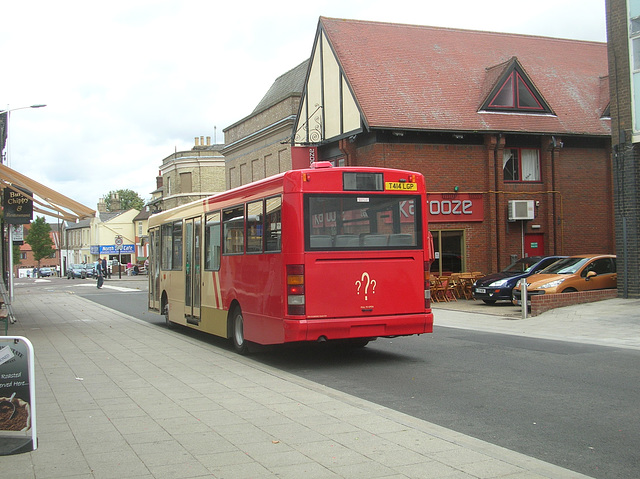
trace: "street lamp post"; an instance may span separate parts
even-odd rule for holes
[[[9,139],[9,125],[10,113],[17,110],[33,108],[41,108],[47,106],[44,104],[36,104],[28,106],[20,107],[10,109],[8,108],[0,112],[0,115],[6,114],[4,125],[4,131],[2,135],[2,144],[0,144],[0,149],[5,151],[4,157],[1,159],[4,164],[5,161],[8,167],[9,163],[9,148],[5,147],[5,143],[8,143]],[[9,300],[13,301],[14,294],[13,285],[13,230],[11,225],[8,225],[8,235],[7,233],[8,241],[8,257],[9,269],[8,282],[9,286],[8,290],[9,296]]]

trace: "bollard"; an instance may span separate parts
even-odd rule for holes
[[[528,308],[528,294],[526,278],[522,278],[520,281],[521,292],[522,314],[522,319],[526,319],[527,318]]]

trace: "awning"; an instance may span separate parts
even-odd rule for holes
[[[94,217],[97,212],[49,188],[0,163],[0,188],[9,188],[26,196],[33,201],[33,210],[38,213],[53,217],[75,222],[76,220]],[[24,195],[24,192],[17,190],[16,186],[33,192],[33,196]]]

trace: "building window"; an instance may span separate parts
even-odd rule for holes
[[[522,182],[541,181],[540,170],[539,150],[535,149],[513,148],[504,150],[503,159],[503,177],[504,181]]]
[[[546,102],[518,61],[514,58],[506,68],[504,73],[496,83],[485,101],[480,108],[481,111],[513,112],[549,114],[553,113],[550,107]]]
[[[191,172],[186,172],[184,173],[180,173],[180,192],[183,193],[191,193],[192,191],[192,176]]]

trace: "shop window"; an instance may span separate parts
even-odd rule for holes
[[[442,230],[440,231],[431,231],[434,247],[435,255],[435,259],[431,266],[431,272],[436,274],[451,273],[460,273],[464,271],[464,231],[462,230]]]
[[[504,150],[503,159],[503,165],[504,181],[525,182],[541,180],[540,167],[539,150],[535,149],[513,148]]]

